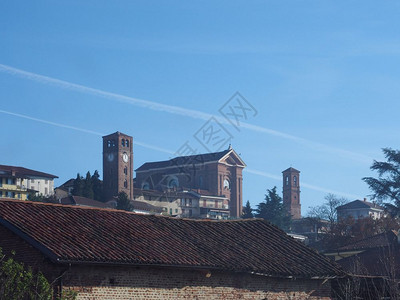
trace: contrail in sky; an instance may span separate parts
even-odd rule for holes
[[[6,111],[4,110],[0,110],[0,114],[1,113],[13,116],[30,120],[58,127],[63,128],[69,129],[86,133],[98,136],[105,136],[106,134],[94,131],[81,128],[73,126],[63,124],[50,121],[33,117],[17,113]],[[174,154],[174,151],[144,143],[143,143],[136,140],[134,144],[140,146],[162,152],[170,154]]]
[[[122,95],[101,90],[57,79],[26,71],[2,64],[0,64],[0,71],[9,74],[45,84],[55,86],[60,88],[79,92],[89,94],[116,101],[157,111],[160,111],[169,113],[207,121],[212,117],[216,118],[221,123],[228,125],[231,123],[224,118],[200,111],[185,108],[136,98]],[[370,164],[374,159],[365,155],[337,148],[329,146],[302,138],[264,127],[251,124],[245,122],[241,122],[240,127],[256,132],[263,133],[279,137],[293,141],[311,148],[337,154],[364,163]]]
[[[98,136],[105,136],[106,134],[90,130],[68,125],[37,118],[22,114],[12,112],[3,110],[0,109],[0,113],[1,113],[21,118],[53,126],[63,128],[69,129]],[[357,196],[327,189],[319,187],[305,183],[302,183],[302,186],[312,190],[320,191],[321,192],[330,193],[351,198],[360,198]],[[146,148],[162,152],[169,154],[174,154],[174,151],[134,140],[134,145],[137,145]],[[257,175],[276,180],[280,181],[283,179],[279,176],[275,175],[265,172],[246,168],[244,171],[248,173]]]

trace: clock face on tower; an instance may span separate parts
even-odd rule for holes
[[[110,162],[112,162],[114,159],[114,154],[113,153],[109,153],[107,156],[107,160]]]
[[[124,162],[128,162],[128,160],[129,158],[127,153],[125,152],[124,152],[122,157]]]

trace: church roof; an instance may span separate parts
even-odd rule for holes
[[[153,162],[148,162],[139,167],[136,171],[137,172],[153,169],[160,169],[169,167],[173,167],[185,165],[200,164],[211,162],[217,162],[229,154],[234,153],[241,165],[245,166],[244,162],[240,158],[232,148],[226,150],[218,152],[207,153],[203,154],[198,154],[186,156],[179,156],[169,160]]]
[[[70,263],[148,266],[180,267],[210,269],[261,274],[276,277],[328,278],[341,274],[340,268],[318,253],[298,242],[270,223],[261,219],[222,221],[181,219],[150,215],[142,215],[118,210],[82,207],[13,200],[0,200],[0,224],[13,232],[41,252],[55,263]]]

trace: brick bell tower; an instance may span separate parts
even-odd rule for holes
[[[117,132],[103,137],[103,188],[106,201],[110,199],[114,196],[117,196],[119,192],[125,192],[129,199],[133,199],[133,138],[120,132]]]
[[[287,210],[289,212],[293,219],[301,219],[300,189],[299,178],[300,171],[299,171],[291,167],[282,172],[283,174],[283,203]]]

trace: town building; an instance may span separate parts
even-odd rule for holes
[[[8,198],[26,200],[29,193],[34,193],[37,195],[42,195],[46,197],[50,196],[54,194],[54,179],[59,177],[54,175],[29,169],[16,166],[0,165],[0,198]]]
[[[337,207],[337,216],[338,220],[342,220],[350,217],[356,220],[358,219],[370,217],[374,219],[378,219],[384,216],[384,208],[380,206],[375,203],[367,201],[365,197],[364,200],[355,200],[341,206]]]
[[[107,200],[117,196],[119,192],[125,192],[130,199],[143,202],[163,209],[165,213],[174,216],[183,217],[220,219],[239,218],[242,212],[242,172],[245,164],[237,153],[230,147],[226,150],[218,152],[185,156],[179,156],[169,160],[153,162],[148,162],[136,169],[136,177],[133,181],[133,164],[132,137],[122,133],[118,132],[103,137],[103,188]]]
[[[321,255],[295,240],[265,220],[257,219],[223,221],[183,219],[151,215],[143,215],[116,210],[23,201],[0,200],[0,246],[7,255],[16,250],[15,259],[42,272],[56,288],[56,294],[71,290],[78,292],[77,299],[182,299],[331,299],[331,280],[344,275],[339,267]]]

